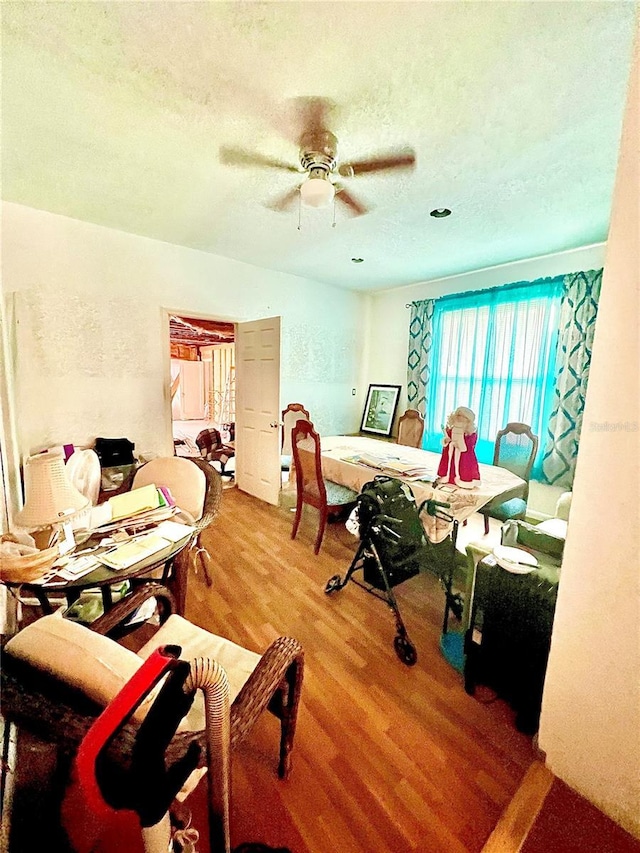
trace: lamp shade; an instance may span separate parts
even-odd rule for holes
[[[23,528],[35,530],[64,522],[88,506],[90,501],[74,487],[68,478],[63,457],[52,453],[44,453],[27,458],[24,468],[25,492],[25,506],[16,514],[16,523]]]
[[[306,207],[321,208],[327,207],[333,201],[335,194],[335,189],[332,183],[328,179],[322,178],[310,178],[300,186],[300,193],[302,202]]]

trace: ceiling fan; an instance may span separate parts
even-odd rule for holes
[[[416,160],[414,151],[408,148],[392,151],[369,159],[343,163],[338,160],[338,141],[335,135],[326,128],[326,113],[328,102],[321,99],[300,99],[305,101],[303,128],[298,140],[299,148],[299,165],[292,165],[267,156],[237,148],[223,146],[220,150],[220,159],[223,164],[235,166],[255,166],[273,168],[300,174],[306,172],[306,179],[266,206],[277,211],[285,211],[292,208],[298,199],[304,206],[317,208],[326,207],[335,199],[343,204],[353,216],[358,216],[367,213],[369,209],[334,178],[350,179],[360,175],[392,170],[413,168]]]

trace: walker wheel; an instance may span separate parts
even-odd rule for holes
[[[406,636],[398,635],[394,639],[394,649],[399,659],[408,666],[413,666],[417,661],[417,652],[415,647]]]
[[[325,593],[329,594],[333,592],[342,588],[342,583],[340,575],[333,575],[328,581],[325,587]]]

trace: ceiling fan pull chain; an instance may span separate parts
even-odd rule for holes
[[[301,231],[301,214],[302,202],[302,198],[300,194],[298,194],[299,205],[298,216],[298,223],[297,230]]]
[[[336,197],[334,194],[333,203],[333,218],[332,227],[335,228],[336,226]]]

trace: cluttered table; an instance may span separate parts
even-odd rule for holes
[[[409,486],[418,504],[430,499],[450,504],[450,514],[460,522],[467,518],[497,496],[507,500],[521,495],[526,484],[520,477],[501,467],[479,463],[481,483],[471,490],[446,483],[441,483],[434,487],[440,457],[438,453],[361,436],[322,436],[322,465],[324,478],[360,492],[364,484],[381,474],[401,479]],[[443,526],[441,530],[436,528],[434,520],[433,529],[425,531],[434,542],[447,536],[448,530]]]
[[[21,594],[28,593],[36,597],[45,614],[53,612],[50,597],[64,595],[68,607],[74,604],[85,590],[99,589],[103,613],[110,609],[116,596],[120,597],[130,589],[132,580],[160,574],[163,581],[167,579],[175,558],[189,543],[194,532],[187,514],[172,503],[170,494],[152,485],[115,496],[92,508],[87,530],[75,530],[76,547],[59,559],[43,577],[29,582],[3,581],[9,587],[20,587]],[[184,598],[179,588],[175,593],[179,603]],[[180,578],[176,578],[176,586],[180,587]]]

